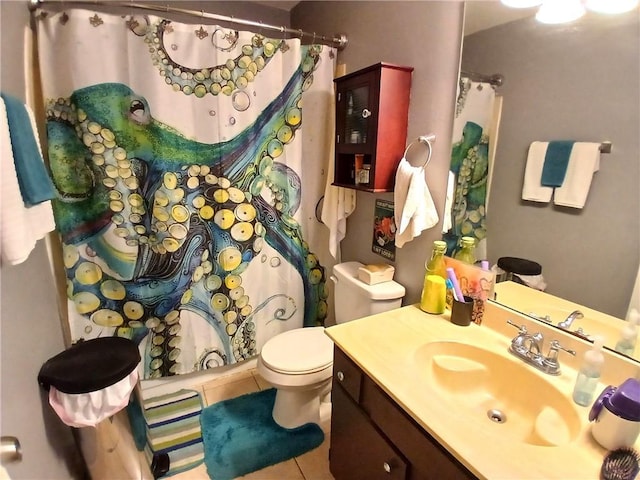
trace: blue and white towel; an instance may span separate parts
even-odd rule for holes
[[[16,174],[23,200],[26,206],[33,206],[54,198],[55,196],[53,185],[43,162],[41,149],[36,137],[32,113],[25,104],[16,98],[4,93],[0,94],[6,108],[6,113]]]
[[[16,265],[25,261],[35,246],[37,241],[55,229],[55,224],[50,200],[44,201],[31,207],[26,206],[22,196],[16,171],[10,126],[4,100],[0,97],[0,168],[2,172],[0,179],[0,247],[2,264]],[[27,107],[27,112],[30,123],[30,131],[33,138],[37,139],[37,131],[33,114]],[[40,147],[36,140],[38,160],[42,165],[42,159]]]
[[[555,205],[576,208],[583,208],[585,204],[591,185],[593,174],[599,170],[600,156],[600,143],[590,142],[572,142],[572,146],[566,167],[564,178],[559,182],[561,186],[544,186],[542,179],[547,151],[550,142],[543,142],[535,141],[530,144],[526,163],[522,193],[522,200],[546,203],[550,201],[553,195]],[[549,184],[558,183],[560,169],[552,175],[554,181]]]

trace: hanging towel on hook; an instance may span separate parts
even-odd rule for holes
[[[434,226],[438,223],[439,217],[425,179],[424,167],[413,167],[403,156],[396,172],[394,194],[394,214],[396,226],[395,243],[396,247],[400,248],[406,243],[419,236],[421,232]]]
[[[26,207],[22,197],[16,172],[8,119],[4,101],[0,97],[0,168],[2,172],[0,176],[0,243],[1,263],[13,265],[25,262],[37,241],[42,238],[49,232],[55,229],[55,225],[50,201],[46,201],[30,207]],[[35,122],[32,113],[28,111],[33,132],[36,132]]]
[[[45,167],[39,145],[37,141],[32,114],[20,100],[4,93],[0,93],[6,109],[6,116],[8,124],[15,169],[23,200],[26,206],[32,206],[55,198],[53,185]]]
[[[333,112],[328,118],[331,134],[327,136],[327,140],[326,145],[328,153],[327,158],[327,179],[324,194],[324,198],[321,215],[322,222],[329,230],[329,250],[331,255],[337,262],[341,261],[340,243],[346,237],[347,217],[355,210],[356,204],[356,191],[351,189],[340,187],[333,185],[334,177],[334,152],[335,148],[333,140],[335,137],[334,126],[335,124]]]

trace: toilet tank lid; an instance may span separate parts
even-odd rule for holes
[[[340,282],[346,282],[361,290],[363,295],[373,300],[390,300],[402,298],[405,294],[405,288],[395,281],[391,281],[370,285],[363,282],[358,278],[358,268],[364,266],[361,262],[354,261],[338,263],[333,267],[333,271],[337,280],[336,285]]]

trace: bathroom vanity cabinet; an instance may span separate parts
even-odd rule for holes
[[[336,347],[334,353],[334,368],[332,396],[331,443],[329,456],[331,472],[336,480],[368,480],[383,479],[402,480],[445,479],[472,479],[477,478],[442,447],[344,353]]]
[[[384,192],[393,191],[395,172],[403,154],[406,143],[412,67],[406,67],[382,63],[374,65],[336,79],[336,121],[334,185],[373,192]]]

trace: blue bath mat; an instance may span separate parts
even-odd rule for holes
[[[201,415],[202,434],[205,451],[205,462],[209,476],[214,480],[230,480],[298,456],[319,446],[324,441],[324,434],[319,425],[310,423],[294,429],[285,429],[277,425],[271,416],[276,393],[274,388],[219,402],[204,409]]]

